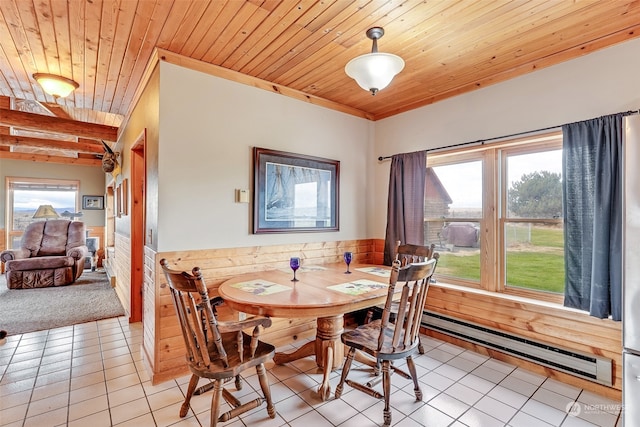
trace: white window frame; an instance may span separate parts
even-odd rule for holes
[[[5,218],[5,248],[11,248],[13,240],[21,237],[24,230],[15,230],[13,214],[14,210],[14,190],[16,186],[30,185],[34,187],[34,190],[40,187],[75,187],[76,194],[75,207],[75,211],[78,211],[80,200],[80,180],[67,180],[40,178],[18,177],[12,177],[6,176],[5,181],[6,207]]]
[[[427,157],[427,167],[441,166],[477,160],[482,160],[483,175],[482,190],[483,195],[482,206],[482,218],[455,218],[455,221],[480,222],[480,282],[445,276],[441,280],[448,283],[482,289],[488,291],[562,304],[564,296],[560,294],[510,286],[506,285],[506,252],[504,231],[506,223],[546,223],[563,224],[563,219],[546,220],[527,218],[507,218],[507,189],[502,187],[506,182],[506,163],[507,155],[532,153],[562,148],[562,132],[554,132],[483,145],[474,146],[470,148],[460,148],[429,153]],[[432,218],[425,216],[425,221],[434,222],[452,222],[452,219]]]

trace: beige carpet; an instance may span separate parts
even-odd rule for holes
[[[73,284],[68,286],[33,289],[7,289],[5,275],[0,273],[0,329],[6,330],[9,335],[13,335],[83,323],[108,318],[122,316],[125,312],[115,291],[109,283],[104,271],[92,272],[86,269],[80,278]]]

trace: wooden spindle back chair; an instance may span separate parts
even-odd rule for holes
[[[439,259],[439,253],[435,251],[435,244],[431,244],[427,246],[423,246],[410,244],[401,245],[399,240],[396,246],[396,259],[400,260],[402,267],[410,263],[422,262],[435,259],[434,273]],[[422,342],[420,340],[418,348],[420,354],[424,354],[425,352]]]
[[[192,374],[185,399],[180,410],[180,417],[184,417],[188,411],[191,400],[200,378],[213,379],[212,388],[209,384],[198,389],[201,392],[214,388],[211,406],[211,427],[216,426],[218,422],[223,422],[262,405],[266,401],[269,418],[275,418],[275,407],[272,401],[269,383],[264,366],[265,362],[271,360],[275,353],[275,347],[259,340],[260,329],[271,326],[271,319],[263,317],[254,317],[243,321],[233,322],[218,321],[215,307],[223,301],[218,297],[212,302],[209,298],[202,274],[198,267],[193,268],[191,273],[171,269],[167,260],[163,258],[160,262],[168,284],[185,343],[187,353],[186,357],[189,368]],[[243,404],[224,387],[224,383],[236,377],[236,389],[241,388],[240,373],[251,367],[255,366],[263,396]],[[233,408],[220,416],[221,396]],[[251,336],[243,331],[254,328]]]
[[[390,401],[391,361],[405,358],[409,372],[401,375],[413,380],[416,399],[422,401],[422,394],[417,378],[415,365],[412,356],[418,349],[420,323],[430,281],[437,261],[433,259],[419,263],[411,263],[402,268],[399,260],[394,261],[389,282],[389,288],[381,319],[369,322],[341,335],[341,340],[349,349],[340,380],[335,393],[335,398],[340,398],[345,382],[355,389],[362,391],[374,397],[384,399],[384,425],[388,426],[391,422]],[[382,394],[371,386],[348,379],[349,372],[357,350],[364,352],[374,358],[377,364],[382,365]],[[391,308],[397,303],[396,319],[394,323],[390,323]],[[396,290],[399,286],[400,296],[397,300]]]
[[[399,240],[396,245],[396,259],[400,260],[402,267],[410,263],[426,261],[432,259],[438,259],[439,255],[435,250],[435,244],[431,244],[427,246],[408,244],[401,244]]]
[[[422,262],[434,259],[436,260],[436,266],[439,259],[439,253],[435,251],[435,244],[425,246],[410,244],[403,244],[399,241],[396,241],[395,259],[400,261],[401,268],[411,263]],[[372,320],[374,313],[374,309],[372,308],[367,311],[364,323],[368,323]],[[420,340],[418,348],[420,354],[424,354],[425,352],[422,342]],[[398,311],[394,304],[391,310],[394,314]],[[377,367],[375,367],[375,375],[379,374],[378,373]]]

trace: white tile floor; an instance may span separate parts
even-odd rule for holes
[[[152,386],[142,364],[140,349],[142,324],[129,324],[124,317],[9,337],[0,346],[0,426],[137,426],[208,426],[211,393],[193,397],[191,410],[183,420],[178,415],[189,376]],[[424,397],[422,402],[415,402],[412,381],[393,376],[391,397],[393,424],[399,427],[420,426],[508,426],[517,427],[550,426],[576,427],[589,426],[614,427],[620,425],[620,403],[431,338],[422,337],[428,353],[415,359],[419,374]],[[320,402],[314,391],[322,378],[311,358],[280,366],[267,365],[277,412],[276,419],[268,419],[264,406],[222,425],[227,426],[301,427],[332,426],[374,426],[382,424],[382,402],[346,386],[342,399]],[[236,395],[249,400],[259,387],[254,370],[246,372],[245,385]],[[352,372],[369,376],[369,371],[355,365]],[[339,379],[338,372],[334,372],[331,382],[333,391]]]

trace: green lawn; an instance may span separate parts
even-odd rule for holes
[[[537,252],[516,252],[507,254],[507,285],[514,286],[537,290],[562,293],[564,292],[564,257],[558,254]]]
[[[564,245],[562,230],[548,227],[538,227],[514,226],[509,229],[507,238],[510,243],[516,242],[509,249],[507,255],[507,286],[520,287],[536,290],[560,293],[564,292],[564,260],[563,249]],[[452,253],[441,251],[437,274],[457,277],[475,281],[480,281],[480,251],[460,249],[458,252]]]

